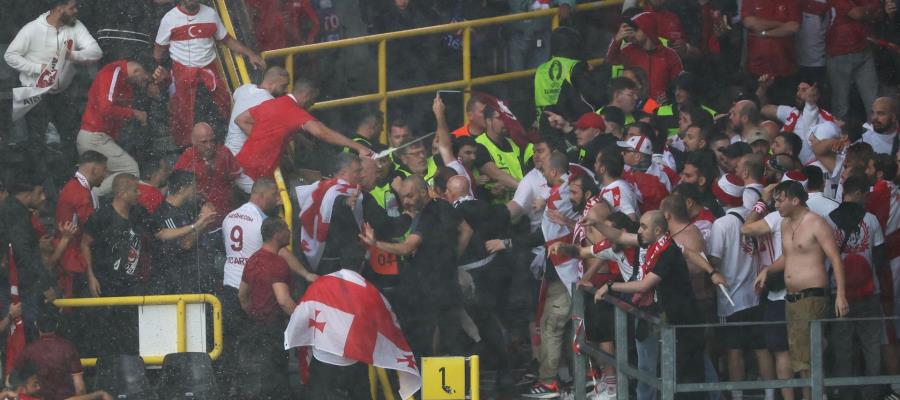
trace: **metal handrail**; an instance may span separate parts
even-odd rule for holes
[[[693,329],[713,327],[785,324],[789,321],[769,321],[713,324],[691,324],[671,325],[650,314],[640,310],[634,305],[613,296],[607,296],[603,299],[614,306],[615,355],[605,352],[597,346],[586,342],[583,330],[575,329],[575,341],[581,351],[573,353],[575,398],[579,400],[585,399],[585,354],[595,357],[616,366],[618,399],[629,400],[630,377],[659,389],[661,400],[673,400],[676,393],[811,387],[813,399],[823,398],[825,386],[856,386],[890,384],[900,383],[900,376],[862,376],[825,378],[823,368],[823,332],[825,323],[879,320],[878,321],[898,320],[896,316],[884,317],[823,319],[810,321],[810,344],[811,350],[810,377],[784,380],[732,381],[709,383],[677,383],[675,371],[675,346],[677,329]],[[659,377],[649,375],[630,364],[628,353],[629,338],[627,332],[628,314],[646,321],[660,328],[661,348],[659,355],[661,368]],[[573,285],[572,318],[576,323],[584,320],[584,297],[582,292],[593,293],[593,288],[586,288]]]
[[[212,360],[216,360],[221,354],[223,349],[222,311],[221,303],[216,296],[209,294],[178,294],[176,295],[137,296],[83,298],[75,298],[57,299],[53,303],[56,307],[65,308],[109,307],[120,306],[169,305],[176,305],[176,352],[187,352],[186,319],[186,304],[206,303],[212,305],[213,339],[213,348],[208,354]],[[144,363],[148,365],[162,365],[165,355],[143,356]],[[82,366],[95,366],[98,358],[81,358]]]
[[[463,107],[468,100],[472,86],[518,79],[533,75],[535,70],[516,71],[473,78],[471,68],[471,32],[476,28],[538,18],[552,17],[552,27],[557,27],[559,23],[558,7],[544,10],[533,11],[406,30],[338,40],[266,51],[260,55],[265,59],[284,57],[284,66],[290,75],[290,85],[294,84],[293,55],[344,48],[350,46],[372,44],[378,44],[377,56],[378,92],[369,94],[359,95],[316,103],[311,109],[324,109],[365,103],[378,102],[384,123],[381,140],[386,143],[387,125],[387,100],[394,98],[426,93],[444,89],[464,88]],[[388,90],[387,83],[387,43],[391,41],[454,31],[462,31],[462,78],[456,81],[436,83],[404,89]],[[621,5],[624,0],[612,0],[586,3],[576,5],[576,10],[583,11],[606,8]],[[591,60],[595,63],[603,60]]]

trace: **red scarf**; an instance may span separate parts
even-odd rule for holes
[[[668,233],[666,233],[654,243],[649,246],[646,253],[644,261],[641,265],[642,279],[646,279],[650,272],[652,272],[655,268],[660,255],[669,247],[672,242],[672,240]],[[651,305],[654,299],[653,295],[654,291],[634,293],[632,300],[633,303],[641,307],[645,307]]]

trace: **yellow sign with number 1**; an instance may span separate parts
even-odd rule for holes
[[[463,400],[467,398],[466,393],[466,357],[424,357],[422,370],[423,382],[422,392],[423,394],[423,400]]]

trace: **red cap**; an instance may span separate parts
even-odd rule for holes
[[[716,184],[712,186],[712,191],[716,198],[726,205],[735,207],[741,205],[743,201],[742,195],[744,188],[744,183],[742,179],[734,174],[730,173],[720,177]]]
[[[631,19],[631,25],[638,30],[642,31],[644,34],[652,40],[658,41],[658,33],[655,15],[652,11],[646,11],[635,15]]]
[[[575,124],[575,129],[581,129],[596,128],[602,131],[605,131],[606,127],[602,117],[594,112],[588,112],[581,115]]]

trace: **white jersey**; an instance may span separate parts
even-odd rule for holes
[[[234,103],[229,122],[228,132],[225,141],[225,145],[232,153],[235,157],[239,153],[248,137],[235,122],[236,118],[244,112],[266,101],[275,98],[267,90],[261,89],[256,84],[245,84],[235,90],[233,97]]]
[[[869,144],[873,149],[874,152],[880,154],[891,154],[891,150],[893,149],[893,144],[898,134],[898,132],[881,133],[875,132],[870,122],[863,125],[866,130],[862,137],[862,141]]]
[[[758,297],[754,290],[754,281],[757,275],[757,268],[754,255],[755,251],[752,245],[741,235],[740,230],[743,220],[745,220],[750,211],[742,207],[726,209],[726,214],[714,222],[712,226],[710,237],[707,243],[707,254],[720,260],[718,268],[728,283],[727,289],[734,304],[733,308],[724,295],[718,295],[718,316],[727,317],[739,311],[758,305]],[[741,215],[738,219],[734,214]]]
[[[823,192],[825,197],[832,199],[840,199],[839,194],[840,196],[840,171],[830,171],[819,161],[815,161],[807,165],[817,167],[823,172],[824,183]]]
[[[830,217],[825,219],[833,230],[835,240],[837,245],[845,264],[854,256],[861,257],[853,262],[863,262],[867,263],[872,273],[872,279],[874,283],[874,294],[880,294],[880,286],[873,259],[873,248],[884,244],[885,239],[883,233],[877,218],[872,214],[867,212],[864,216],[856,232],[852,234],[845,241],[844,231],[838,228]],[[831,284],[832,292],[837,288],[832,273]],[[826,262],[827,268],[831,267],[830,262]]]
[[[782,242],[782,234],[781,229],[783,218],[778,211],[774,211],[763,217],[769,228],[771,233],[757,237],[759,262],[760,268],[772,265],[781,255],[783,251]],[[771,301],[785,300],[786,288],[778,291],[768,291],[767,299]]]
[[[512,199],[519,207],[526,211],[529,218],[532,232],[537,231],[541,226],[541,222],[543,215],[543,210],[534,208],[534,200],[538,197],[546,201],[550,194],[550,189],[543,175],[535,168],[528,172],[519,183]]]
[[[783,131],[795,133],[801,140],[802,147],[799,156],[801,163],[806,164],[815,160],[815,156],[811,149],[809,138],[811,127],[824,122],[834,122],[833,116],[826,111],[822,110],[815,104],[806,103],[802,112],[798,108],[787,106],[778,106],[776,113],[777,118],[783,125]]]
[[[752,209],[755,204],[761,199],[761,194],[764,187],[762,184],[756,183],[752,183],[750,184],[746,184],[742,196],[742,201],[743,207],[748,209]]]
[[[630,183],[622,179],[618,179],[601,189],[601,195],[610,205],[614,211],[619,211],[626,215],[634,214],[639,216],[638,209],[638,197]]]
[[[266,216],[258,206],[250,202],[248,202],[227,215],[222,224],[226,256],[226,260],[224,268],[224,285],[239,288],[244,267],[247,260],[262,247],[261,225]]]
[[[224,39],[228,34],[220,18],[213,8],[201,4],[196,14],[189,14],[180,5],[173,8],[162,18],[155,42],[160,46],[169,46],[170,59],[182,65],[197,68],[209,66],[216,58],[216,42]]]
[[[828,219],[828,214],[839,206],[839,202],[836,201],[827,197],[821,192],[812,192],[808,194],[808,198],[806,202],[808,208],[821,217]]]

